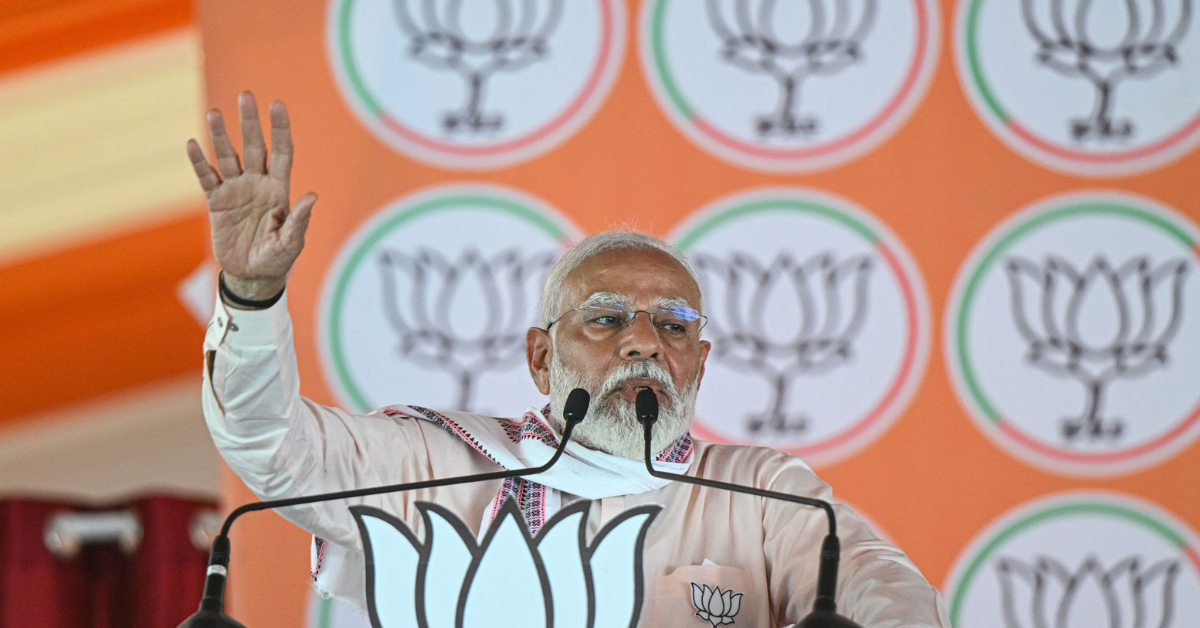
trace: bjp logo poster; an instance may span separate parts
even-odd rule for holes
[[[530,159],[554,147],[583,125],[603,100],[620,65],[624,47],[624,3],[618,0],[533,0],[522,2],[482,2],[465,9],[461,2],[404,0],[385,2],[342,0],[331,3],[327,25],[329,54],[343,97],[360,119],[378,138],[406,155],[445,167],[472,169],[499,167]]]
[[[785,3],[763,0],[735,2],[694,2],[679,0],[654,0],[643,5],[641,52],[644,71],[662,108],[681,131],[704,150],[740,166],[771,171],[806,171],[831,167],[869,151],[903,123],[922,95],[933,69],[939,35],[938,7],[926,0],[840,0]]]
[[[320,338],[325,371],[345,407],[364,411],[392,403],[402,390],[416,403],[486,413],[502,413],[526,406],[539,397],[524,367],[526,329],[534,325],[541,282],[554,259],[578,236],[578,230],[555,210],[533,198],[499,187],[457,185],[428,190],[398,200],[382,209],[347,242],[327,278]]]
[[[1200,431],[1200,393],[1194,384],[1200,364],[1200,313],[1190,306],[1200,293],[1197,245],[1199,230],[1176,212],[1147,199],[1112,193],[1078,193],[1052,198],[1021,211],[995,229],[977,249],[961,273],[947,317],[946,351],[959,393],[977,424],[1003,448],[1020,458],[1057,472],[1087,475],[1126,473],[1159,462],[1188,444]]]
[[[709,322],[704,333],[714,342],[705,377],[706,390],[723,392],[699,397],[695,433],[711,440],[760,443],[801,454],[811,463],[822,464],[847,456],[875,438],[900,414],[922,373],[929,339],[928,305],[921,278],[905,248],[877,219],[845,200],[811,190],[782,188],[755,190],[717,201],[699,212],[671,238],[692,259],[704,285]]]
[[[1018,507],[1002,517],[978,536],[957,562],[947,593],[953,625],[959,628],[1180,628],[1191,624],[1200,612],[1200,550],[1195,534],[1173,516],[1150,503],[1119,494],[1075,492],[1050,496]]]
[[[1193,0],[1131,0],[1127,2],[1065,2],[1054,0],[971,0],[960,3],[955,41],[959,75],[980,118],[1007,144],[1034,162],[1056,169],[1088,176],[1114,176],[1148,170],[1171,161],[1190,151],[1200,140],[1200,34]]]

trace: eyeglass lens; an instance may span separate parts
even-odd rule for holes
[[[632,324],[638,313],[645,312],[659,333],[671,337],[682,337],[699,332],[705,318],[694,309],[680,306],[642,310],[616,305],[594,305],[577,308],[571,312],[585,331],[597,335],[615,332]]]

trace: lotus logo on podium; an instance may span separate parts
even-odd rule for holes
[[[643,550],[648,529],[662,507],[655,505],[638,506],[622,512],[606,524],[588,544],[584,541],[590,501],[582,500],[561,509],[534,537],[515,503],[509,499],[500,510],[481,542],[476,542],[468,526],[448,510],[432,503],[417,503],[424,522],[425,538],[420,540],[405,523],[378,509],[361,506],[352,507],[365,546],[368,610],[373,628],[407,628],[413,626],[453,626],[479,628],[501,625],[540,628],[551,626],[577,626],[589,628],[626,628],[637,624],[643,602]]]

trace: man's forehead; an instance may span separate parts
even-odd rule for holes
[[[667,253],[653,249],[621,249],[601,252],[587,259],[567,275],[564,282],[564,299],[560,305],[577,308],[593,295],[599,293],[608,293],[627,296],[629,302],[647,301],[656,303],[662,299],[680,299],[684,305],[699,309],[700,291],[695,281],[685,267]]]

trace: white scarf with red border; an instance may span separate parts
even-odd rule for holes
[[[649,475],[642,461],[618,457],[569,441],[562,457],[546,472],[533,476],[506,479],[482,516],[479,534],[481,539],[506,500],[515,499],[531,532],[535,534],[561,506],[563,493],[591,500],[623,495],[639,494],[660,488],[672,482]],[[383,413],[389,416],[418,418],[432,422],[453,434],[504,469],[516,469],[538,466],[549,460],[559,443],[559,436],[547,421],[549,405],[539,411],[529,408],[520,420],[493,418],[455,412],[452,417],[420,406],[397,406],[383,409]],[[333,558],[342,552],[329,553],[324,539],[313,536],[311,575],[319,591],[336,591],[343,576],[341,561]],[[675,444],[665,450],[654,462],[655,469],[673,473],[684,473],[692,462],[693,444],[690,434],[685,433]]]

